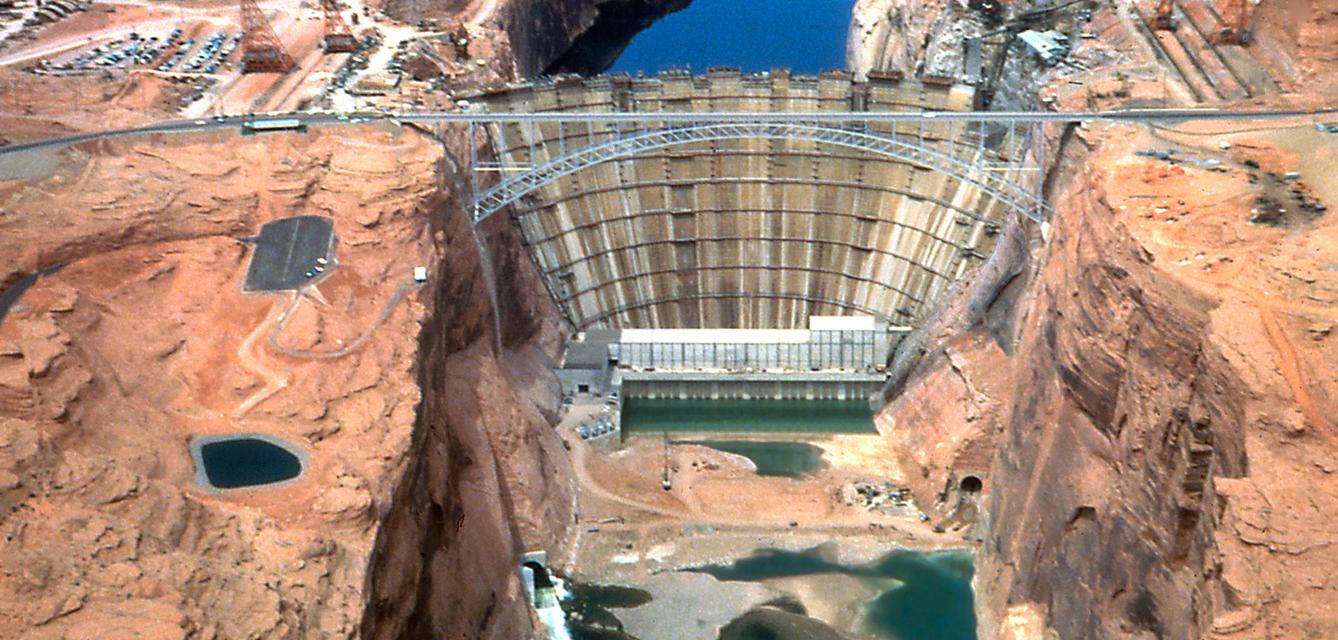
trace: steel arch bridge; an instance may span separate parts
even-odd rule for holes
[[[1050,211],[1041,192],[1044,144],[1031,144],[1040,140],[1035,124],[1027,126],[1028,144],[1037,151],[1032,157],[1036,167],[1027,167],[1024,159],[1012,162],[993,162],[986,160],[989,149],[982,145],[968,147],[976,150],[969,159],[963,159],[925,143],[924,124],[934,122],[932,113],[918,119],[919,135],[898,135],[895,130],[885,132],[871,129],[868,122],[851,122],[845,119],[823,122],[822,114],[814,113],[811,122],[767,121],[762,113],[756,122],[687,123],[634,131],[629,135],[619,130],[613,139],[579,148],[541,165],[520,168],[519,173],[480,193],[478,185],[479,161],[474,157],[471,169],[474,173],[473,222],[477,225],[502,209],[560,179],[603,163],[632,158],[652,151],[699,142],[748,139],[790,140],[820,143],[857,150],[942,173],[976,188],[1017,212],[1037,222],[1047,219]],[[1026,172],[1034,173],[1033,185],[1023,185],[1016,179]],[[574,117],[571,123],[589,126],[591,121]],[[963,146],[954,140],[948,140],[950,149]],[[987,122],[969,122],[983,129]],[[647,122],[654,122],[655,115],[647,113]]]

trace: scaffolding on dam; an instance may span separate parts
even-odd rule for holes
[[[488,123],[493,157],[475,162],[476,178],[496,180],[476,187],[476,223],[502,210],[514,218],[560,309],[576,328],[738,328],[781,329],[803,327],[810,316],[863,314],[897,326],[916,326],[943,294],[985,260],[1007,214],[1043,217],[1037,137],[1030,125],[924,117],[878,118],[879,113],[965,112],[973,105],[972,87],[931,79],[907,79],[891,73],[874,73],[863,83],[840,71],[807,78],[780,72],[747,76],[733,69],[716,69],[703,76],[669,72],[650,78],[613,77],[549,79],[515,84],[469,96],[471,107],[489,112],[573,113],[572,121]],[[676,113],[758,114],[755,121],[656,121],[656,116]],[[604,121],[589,116],[604,113],[645,113],[645,119]],[[772,113],[791,115],[783,121],[766,119]]]

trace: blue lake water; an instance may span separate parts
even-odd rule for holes
[[[648,13],[649,3],[605,4],[592,27],[575,41],[570,49],[548,69],[549,73],[574,72],[592,76],[605,71],[652,75],[667,68],[687,68],[698,75],[715,66],[739,67],[746,72],[768,71],[775,68],[786,68],[796,73],[810,74],[844,68],[847,32],[854,0],[690,0],[673,0]],[[687,6],[661,17],[659,11],[676,9],[681,3]]]
[[[713,66],[735,66],[747,71],[764,71],[781,66],[797,73],[813,73],[845,67],[846,36],[855,0],[694,0],[687,8],[666,16],[636,36],[614,63],[610,71],[653,73],[668,67],[687,66],[697,74]]]

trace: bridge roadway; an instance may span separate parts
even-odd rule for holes
[[[1269,110],[1247,111],[1216,109],[1147,109],[1071,112],[613,112],[538,112],[534,113],[416,112],[390,113],[373,112],[327,113],[291,113],[224,116],[207,119],[167,120],[139,127],[103,131],[0,147],[0,155],[47,147],[56,147],[108,138],[158,133],[184,133],[239,127],[246,122],[258,123],[295,119],[308,126],[336,126],[372,122],[411,123],[423,125],[444,124],[534,123],[615,123],[652,122],[689,124],[741,122],[813,123],[916,122],[959,121],[1009,123],[1068,123],[1097,121],[1165,124],[1195,121],[1266,120],[1338,117],[1338,107],[1316,110]]]

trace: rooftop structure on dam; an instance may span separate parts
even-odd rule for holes
[[[885,365],[903,327],[892,327],[869,315],[856,316],[815,316],[808,319],[808,329],[602,329],[581,333],[569,345],[561,367],[556,372],[566,396],[719,398],[726,397],[810,398],[865,398],[884,380]]]
[[[1034,158],[1027,126],[917,117],[849,121],[849,114],[960,112],[972,108],[973,88],[934,79],[906,79],[891,73],[874,73],[863,83],[842,72],[800,78],[781,71],[751,76],[724,68],[701,77],[669,72],[653,78],[565,78],[516,84],[470,96],[472,108],[495,112],[639,113],[647,117],[634,123],[575,118],[570,122],[519,122],[489,125],[495,158],[477,166],[500,176],[498,183],[481,185],[476,221],[505,210],[517,221],[560,309],[577,328],[803,328],[811,316],[863,314],[895,326],[912,326],[925,317],[937,299],[990,255],[997,232],[1009,211],[1037,217],[1042,206],[1034,191]],[[657,122],[656,115],[681,112],[757,114],[756,121]],[[813,121],[796,121],[793,114],[812,112]],[[784,112],[790,118],[767,121],[767,114]]]

